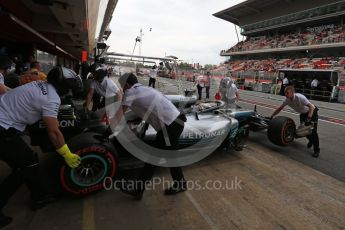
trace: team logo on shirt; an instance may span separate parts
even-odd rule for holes
[[[37,85],[40,89],[43,95],[47,95],[47,91],[43,83],[44,82],[39,81],[35,82],[37,83]]]

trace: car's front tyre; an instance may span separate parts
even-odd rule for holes
[[[115,150],[105,143],[102,143],[98,138],[94,138],[100,134],[90,133],[84,133],[69,140],[69,144],[71,151],[77,154],[81,157],[81,165],[74,169],[70,168],[66,165],[61,166],[60,173],[60,181],[64,190],[73,195],[80,196],[104,189],[106,185],[105,178],[113,178],[117,171],[118,159]]]

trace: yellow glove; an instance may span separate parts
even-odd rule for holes
[[[76,154],[71,153],[71,152],[68,147],[67,144],[65,144],[60,148],[56,150],[61,156],[62,156],[69,167],[74,168],[78,167],[81,161],[80,157]]]

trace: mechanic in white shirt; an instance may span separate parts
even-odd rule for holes
[[[239,99],[239,94],[237,86],[234,83],[232,77],[231,79],[231,74],[229,71],[222,80],[221,80],[218,91],[221,95],[222,96],[221,100],[225,102],[227,108],[235,108],[236,106],[236,101],[240,100]]]
[[[9,58],[5,56],[0,56],[0,95],[5,93],[6,92],[10,90],[10,88],[6,86],[4,82],[5,80],[5,75],[16,72],[15,71],[15,65],[10,58]]]
[[[103,109],[105,106],[105,102],[109,103],[110,104],[117,101],[121,101],[122,97],[122,93],[121,91],[112,79],[107,77],[107,71],[102,68],[98,68],[92,73],[93,75],[93,79],[92,79],[86,99],[86,108],[89,108],[90,105],[94,95],[94,93],[96,93],[100,96],[101,96],[100,102],[93,101],[95,102],[93,103],[97,103],[96,109]]]
[[[276,115],[287,105],[293,109],[300,114],[300,122],[306,125],[310,125],[312,121],[314,126],[311,135],[306,136],[309,141],[307,145],[308,148],[314,147],[314,152],[313,157],[318,157],[320,152],[319,143],[319,139],[317,131],[318,123],[318,108],[313,105],[305,96],[299,93],[295,93],[295,90],[293,86],[287,86],[284,92],[286,98],[281,106],[275,110],[271,116],[272,119]]]
[[[137,115],[148,123],[157,131],[156,138],[156,142],[160,149],[176,149],[178,145],[178,140],[184,128],[184,123],[186,119],[185,115],[180,113],[178,109],[173,105],[171,101],[160,92],[154,89],[138,83],[137,77],[132,73],[127,73],[120,77],[119,81],[124,92],[124,95],[122,103],[122,109],[119,109],[115,119],[111,121],[112,125],[116,126],[128,108],[132,110]],[[186,190],[186,181],[184,178],[182,170],[180,167],[169,168],[174,182],[173,186],[165,190],[165,195],[172,195]],[[151,180],[156,166],[146,163],[138,177],[139,184],[144,185],[147,181]],[[146,186],[142,186],[133,190],[123,189],[124,192],[133,196],[137,199],[141,199]]]
[[[155,84],[157,76],[158,70],[158,69],[156,65],[154,65],[151,70],[150,72],[149,87],[155,88]]]
[[[197,76],[195,81],[193,85],[194,88],[196,85],[197,89],[198,95],[198,100],[201,100],[202,98],[202,90],[204,86],[204,78],[203,80],[204,76],[202,75],[198,75],[200,76]]]
[[[23,182],[27,185],[30,191],[32,200],[32,209],[37,209],[42,207],[52,201],[51,197],[46,196],[39,182],[39,164],[37,156],[21,137],[22,133],[25,129],[27,125],[33,124],[42,119],[47,127],[47,132],[50,139],[57,152],[62,156],[69,167],[74,168],[78,166],[80,162],[80,158],[78,155],[71,153],[68,147],[65,143],[64,137],[59,129],[59,123],[57,117],[60,104],[60,95],[67,93],[70,88],[76,88],[80,86],[81,79],[69,74],[69,70],[63,71],[61,67],[55,67],[48,74],[48,82],[40,81],[34,81],[18,87],[0,96],[0,143],[1,149],[0,156],[0,160],[5,161],[12,169],[12,173],[3,180],[0,185],[0,227],[5,226],[11,222],[13,218],[3,215],[2,210],[10,198]]]
[[[316,79],[318,78],[314,78],[312,82],[311,83],[311,87],[312,89],[316,89],[318,87],[319,83],[320,82]]]
[[[289,84],[289,81],[287,77],[285,75],[282,81],[280,93],[280,95],[284,95],[285,89]]]
[[[289,81],[287,77],[284,77],[282,83],[285,87],[286,86],[289,84]]]

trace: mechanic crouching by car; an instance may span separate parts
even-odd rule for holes
[[[313,105],[305,96],[299,93],[295,93],[295,90],[293,86],[288,86],[284,89],[284,93],[286,98],[282,105],[272,113],[271,118],[272,118],[276,115],[287,105],[294,109],[294,110],[300,114],[300,122],[305,124],[307,126],[313,124],[313,129],[311,134],[307,136],[308,141],[307,147],[309,148],[314,147],[314,153],[312,156],[316,158],[318,157],[320,152],[319,143],[319,139],[317,131],[318,123],[318,108]]]
[[[184,123],[186,119],[185,115],[180,113],[179,111],[163,94],[156,90],[138,83],[137,77],[132,73],[126,73],[119,78],[119,82],[124,92],[124,96],[122,102],[122,107],[117,112],[115,117],[111,121],[112,127],[115,127],[119,122],[128,108],[132,110],[137,115],[148,123],[157,131],[156,138],[156,142],[159,149],[176,149],[180,135],[184,128]],[[145,184],[147,182],[152,179],[156,166],[146,163],[138,176],[136,184],[140,184],[144,186],[138,186],[134,189],[122,188],[123,192],[133,196],[137,199],[141,199],[145,190]],[[172,167],[170,170],[173,181],[173,186],[164,191],[165,195],[173,195],[186,190],[186,182],[181,167]]]
[[[1,148],[0,155],[0,159],[8,164],[12,170],[11,174],[5,178],[0,185],[0,227],[4,227],[12,221],[12,218],[4,215],[2,211],[10,198],[24,182],[30,190],[32,201],[32,209],[36,210],[43,207],[54,199],[44,194],[43,189],[39,181],[39,166],[38,157],[24,141],[21,136],[27,125],[33,124],[42,119],[46,125],[49,138],[58,153],[62,156],[69,167],[74,168],[80,164],[80,158],[78,155],[71,153],[67,145],[65,144],[64,137],[59,129],[59,123],[57,117],[60,104],[60,96],[65,94],[72,88],[76,89],[77,87],[82,86],[80,78],[67,69],[59,67],[55,67],[48,73],[47,82],[41,81],[34,81],[14,89],[0,96],[0,144]]]
[[[105,106],[106,101],[110,103],[112,103],[116,101],[121,101],[122,97],[122,93],[121,91],[117,86],[114,81],[107,77],[107,72],[104,68],[100,67],[99,66],[96,70],[92,72],[93,78],[90,84],[90,85],[86,100],[86,106],[87,110],[89,108],[95,92],[100,96],[102,97],[101,102],[97,105],[97,109],[103,109]]]

